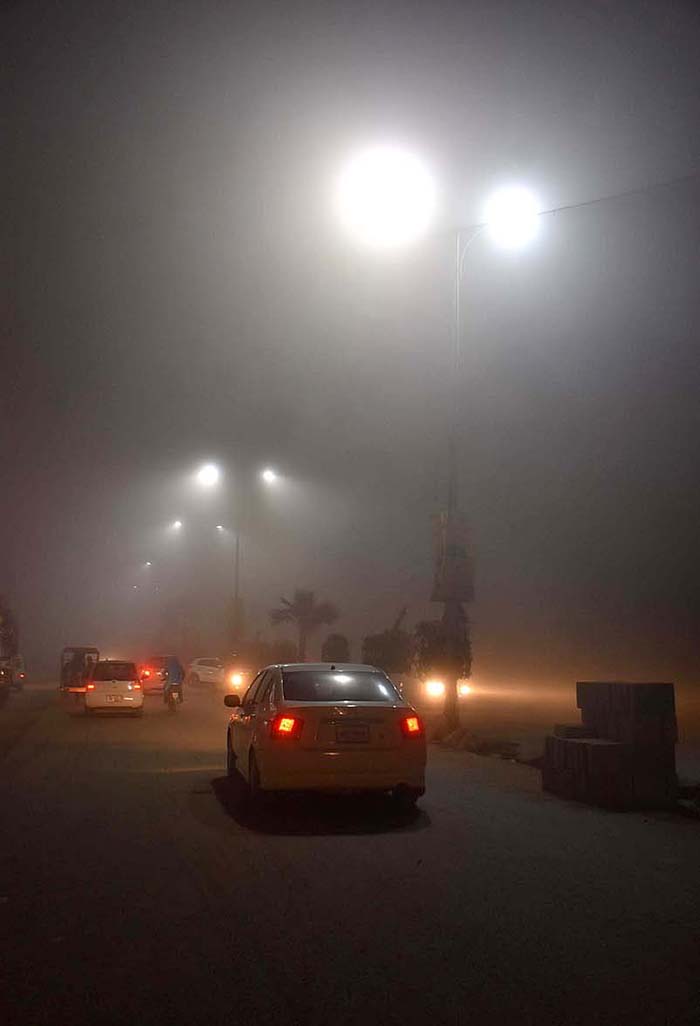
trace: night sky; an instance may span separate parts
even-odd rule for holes
[[[700,177],[646,190],[700,170],[700,9],[695,2],[463,2],[459,3],[19,2],[3,5],[3,323],[1,589],[16,606],[29,666],[50,668],[68,641],[139,653],[151,644],[167,603],[185,601],[195,608],[204,646],[220,646],[222,611],[231,588],[232,537],[213,528],[231,522],[233,502],[245,503],[243,585],[252,626],[267,631],[266,610],[299,585],[337,603],[357,657],[362,634],[384,628],[406,603],[410,622],[431,615],[431,517],[444,499],[450,363],[450,224],[479,221],[484,195],[502,183],[525,183],[551,208],[639,189],[631,195],[546,216],[538,239],[521,253],[503,253],[481,238],[467,256],[464,283],[464,376],[461,384],[460,471],[476,556],[475,680],[571,683],[589,675],[697,681],[700,608],[700,288]],[[440,215],[432,236],[388,256],[362,250],[342,235],[330,199],[341,163],[360,146],[385,139],[415,150],[432,170],[440,190]],[[227,467],[226,485],[216,496],[196,494],[190,474],[204,458]],[[269,463],[284,474],[276,490],[262,490],[255,473]],[[186,524],[176,539],[165,526],[177,516]]]

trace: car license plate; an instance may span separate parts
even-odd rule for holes
[[[113,703],[122,701],[121,700],[121,696],[117,695],[109,695],[105,697],[107,697],[107,701]]]
[[[369,740],[369,727],[365,724],[348,724],[336,727],[336,741],[340,743],[367,743]]]

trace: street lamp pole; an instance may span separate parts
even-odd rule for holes
[[[461,324],[461,290],[464,258],[474,239],[487,227],[496,242],[510,248],[518,247],[535,235],[540,208],[534,197],[523,187],[511,186],[494,193],[487,204],[483,223],[470,229],[457,228],[452,237],[454,247],[453,346],[452,388],[447,398],[449,410],[447,508],[440,514],[436,526],[436,563],[432,600],[443,605],[443,631],[446,668],[454,679],[446,689],[445,718],[448,727],[458,727],[457,682],[459,671],[470,670],[471,658],[468,623],[463,604],[473,600],[471,561],[465,520],[459,509],[459,492],[457,450],[462,369]],[[415,156],[390,144],[370,148],[349,161],[338,180],[335,199],[340,220],[357,239],[381,249],[413,241],[426,231],[434,213],[436,194],[430,175]]]
[[[447,667],[444,713],[446,730],[452,730],[459,726],[457,683],[465,668],[465,661],[470,662],[469,626],[463,603],[473,598],[470,568],[470,555],[467,551],[464,518],[459,509],[458,437],[462,376],[462,284],[464,256],[476,232],[464,244],[464,231],[458,227],[454,235],[453,305],[452,332],[453,355],[448,438],[448,484],[446,513],[441,517],[439,559],[433,596],[443,603],[442,623]]]
[[[244,611],[241,593],[241,580],[242,536],[243,530],[250,519],[249,512],[250,499],[246,500],[246,492],[240,492],[235,503],[234,516],[234,584],[233,607],[233,635],[235,644],[239,646],[244,634]],[[278,473],[269,466],[260,470],[260,477],[267,487],[272,486],[280,479]]]
[[[234,567],[234,601],[237,608],[240,598],[240,529],[237,525],[235,532],[235,544]]]

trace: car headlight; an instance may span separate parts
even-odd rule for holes
[[[237,687],[241,686],[243,683],[243,674],[239,672],[232,672],[229,679],[232,686]]]
[[[445,696],[445,684],[439,680],[428,680],[425,684],[425,692],[428,697],[435,699],[437,699]]]
[[[458,683],[458,691],[459,697],[468,697],[472,693],[472,689],[470,685],[466,683]]]

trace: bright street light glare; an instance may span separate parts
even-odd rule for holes
[[[225,530],[224,529],[223,525],[219,524],[216,525],[216,530],[221,532]]]
[[[182,528],[182,521],[178,520],[175,520],[172,524],[173,529],[178,530]]]
[[[419,159],[413,154],[391,145],[379,145],[358,153],[344,168],[337,183],[335,199],[337,213],[346,230],[360,242],[379,248],[389,248],[412,242],[426,232],[434,215],[436,203],[435,188],[432,178]]]
[[[150,561],[146,561],[144,565],[146,566],[144,567],[150,567],[152,566],[152,562]]]
[[[220,477],[220,471],[216,464],[208,463],[202,466],[198,471],[196,477],[199,484],[205,487],[210,487],[216,484]]]
[[[534,239],[539,229],[540,206],[535,196],[524,187],[514,186],[500,189],[493,194],[486,203],[484,218],[489,235],[496,244],[506,249],[518,249]]]
[[[277,474],[272,468],[266,468],[261,472],[261,476],[264,482],[268,484],[272,484],[276,482],[278,478]]]

